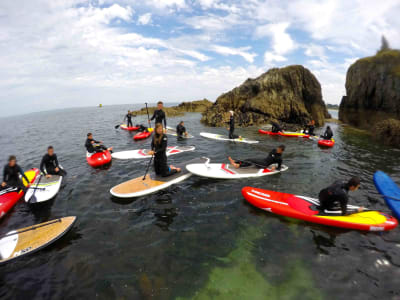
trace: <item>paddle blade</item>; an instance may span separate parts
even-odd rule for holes
[[[115,129],[118,129],[120,126],[121,125],[117,125],[116,124]]]

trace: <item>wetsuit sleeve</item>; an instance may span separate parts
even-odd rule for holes
[[[18,171],[26,181],[28,183],[29,183],[29,179],[27,177],[24,173],[21,167],[19,167]]]
[[[164,111],[161,112],[163,113],[164,127],[166,127],[167,126],[166,115]]]
[[[59,167],[59,164],[58,159],[56,154],[54,154],[54,157],[55,167]]]
[[[43,157],[40,164],[40,171],[45,174],[47,174],[47,173],[44,167],[45,165],[45,161],[46,155],[44,156]]]
[[[157,110],[155,110],[152,117],[150,119],[151,121],[155,119],[156,118],[156,114]]]
[[[3,182],[7,182],[8,178],[7,179],[8,176],[7,171],[7,167],[4,167],[3,172]]]
[[[341,196],[340,200],[340,204],[342,212],[342,214],[344,217],[347,213],[347,209],[348,197],[346,193],[343,193]]]
[[[151,149],[154,150],[155,149],[154,136],[151,143]]]

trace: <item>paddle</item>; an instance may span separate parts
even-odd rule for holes
[[[51,221],[45,224],[40,224],[36,226],[32,226],[32,227],[21,231],[17,231],[9,234],[4,235],[0,237],[0,240],[6,237],[21,233],[37,229],[38,228],[46,226],[59,222],[61,222],[61,219],[57,219],[52,221]]]
[[[151,158],[146,169],[146,171],[142,180],[145,180],[146,176],[148,172],[152,161],[154,156],[154,153],[151,157]]]
[[[26,199],[26,202],[29,203],[29,202],[32,203],[37,202],[36,201],[35,193],[38,188],[38,186],[41,180],[43,175],[41,174],[40,173],[39,179],[36,185],[37,186],[33,188],[34,190],[34,192],[33,192],[31,197],[28,199]],[[31,201],[32,199],[32,202]]]

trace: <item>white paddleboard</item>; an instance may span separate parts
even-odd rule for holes
[[[178,137],[176,136],[178,136],[176,130],[172,128],[167,126],[166,129],[166,134],[174,136]],[[193,138],[194,136],[190,134],[186,135],[188,136],[183,135],[182,138]]]
[[[119,159],[123,160],[128,159],[134,159],[149,158],[152,156],[147,153],[151,150],[149,149],[136,149],[138,150],[133,150],[117,152],[112,153],[112,157],[115,159]],[[195,150],[195,146],[170,146],[172,147],[167,147],[166,155],[169,156],[189,151],[191,151]]]
[[[281,166],[281,170],[276,170],[272,171],[272,166],[278,167],[276,164],[272,165],[267,168],[259,168],[255,166],[244,167],[240,168],[236,168],[230,164],[213,163],[211,164],[207,162],[202,164],[190,164],[185,167],[191,173],[200,176],[209,178],[222,179],[234,179],[255,177],[259,177],[263,176],[272,175],[288,170],[288,167],[284,165]]]
[[[31,187],[27,191],[25,195],[25,201],[31,203],[36,203],[48,201],[56,196],[60,189],[62,181],[62,176],[53,175],[49,178],[47,178],[43,175],[37,176],[36,180],[32,183]]]
[[[178,183],[187,179],[192,175],[185,167],[188,164],[199,163],[203,163],[208,159],[204,158],[199,159],[194,159],[175,166],[181,168],[181,172],[175,174],[167,177],[158,176],[153,173],[147,175],[143,181],[143,176],[138,177],[134,179],[127,181],[112,188],[109,192],[114,196],[120,198],[130,198],[142,196],[147,195],[166,188],[174,184]]]
[[[255,143],[259,143],[259,141],[247,139],[248,138],[243,138],[231,139],[227,136],[223,135],[210,133],[202,132],[201,131],[200,135],[206,138],[210,138],[211,139],[227,141],[238,142],[253,144]]]

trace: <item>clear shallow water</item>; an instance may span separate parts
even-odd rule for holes
[[[399,228],[387,233],[365,233],[343,230],[310,224],[268,214],[245,203],[240,192],[242,187],[247,185],[303,195],[314,196],[324,187],[337,179],[358,175],[362,178],[362,189],[351,196],[351,202],[375,209],[388,210],[373,186],[372,175],[378,169],[388,172],[399,184],[400,180],[400,151],[373,143],[369,137],[355,130],[331,123],[337,141],[334,149],[322,150],[314,142],[300,139],[276,138],[257,134],[257,128],[237,129],[238,134],[261,141],[258,145],[236,144],[205,139],[198,135],[202,131],[225,133],[224,128],[206,128],[199,123],[200,114],[188,114],[184,117],[170,118],[168,124],[173,126],[181,119],[186,120],[186,126],[197,138],[181,143],[196,146],[196,152],[172,156],[170,162],[180,162],[200,156],[208,156],[215,162],[225,161],[228,155],[241,158],[266,155],[272,148],[282,143],[288,147],[283,159],[290,169],[281,175],[238,181],[214,181],[193,176],[182,183],[154,195],[125,201],[112,198],[108,192],[112,186],[143,174],[147,161],[114,161],[108,170],[95,170],[87,165],[83,146],[87,132],[92,131],[97,138],[119,151],[149,146],[150,140],[134,142],[131,133],[113,129],[119,123],[128,106],[64,110],[0,119],[0,142],[2,149],[0,164],[4,165],[9,154],[16,154],[23,169],[38,167],[41,157],[50,143],[54,146],[62,164],[69,173],[58,196],[52,202],[36,207],[30,207],[21,201],[0,222],[0,234],[19,228],[63,216],[76,215],[78,219],[75,226],[65,237],[46,249],[1,267],[0,299],[115,299],[345,299],[399,299],[400,245]],[[170,136],[170,145],[176,145],[176,141]]]

